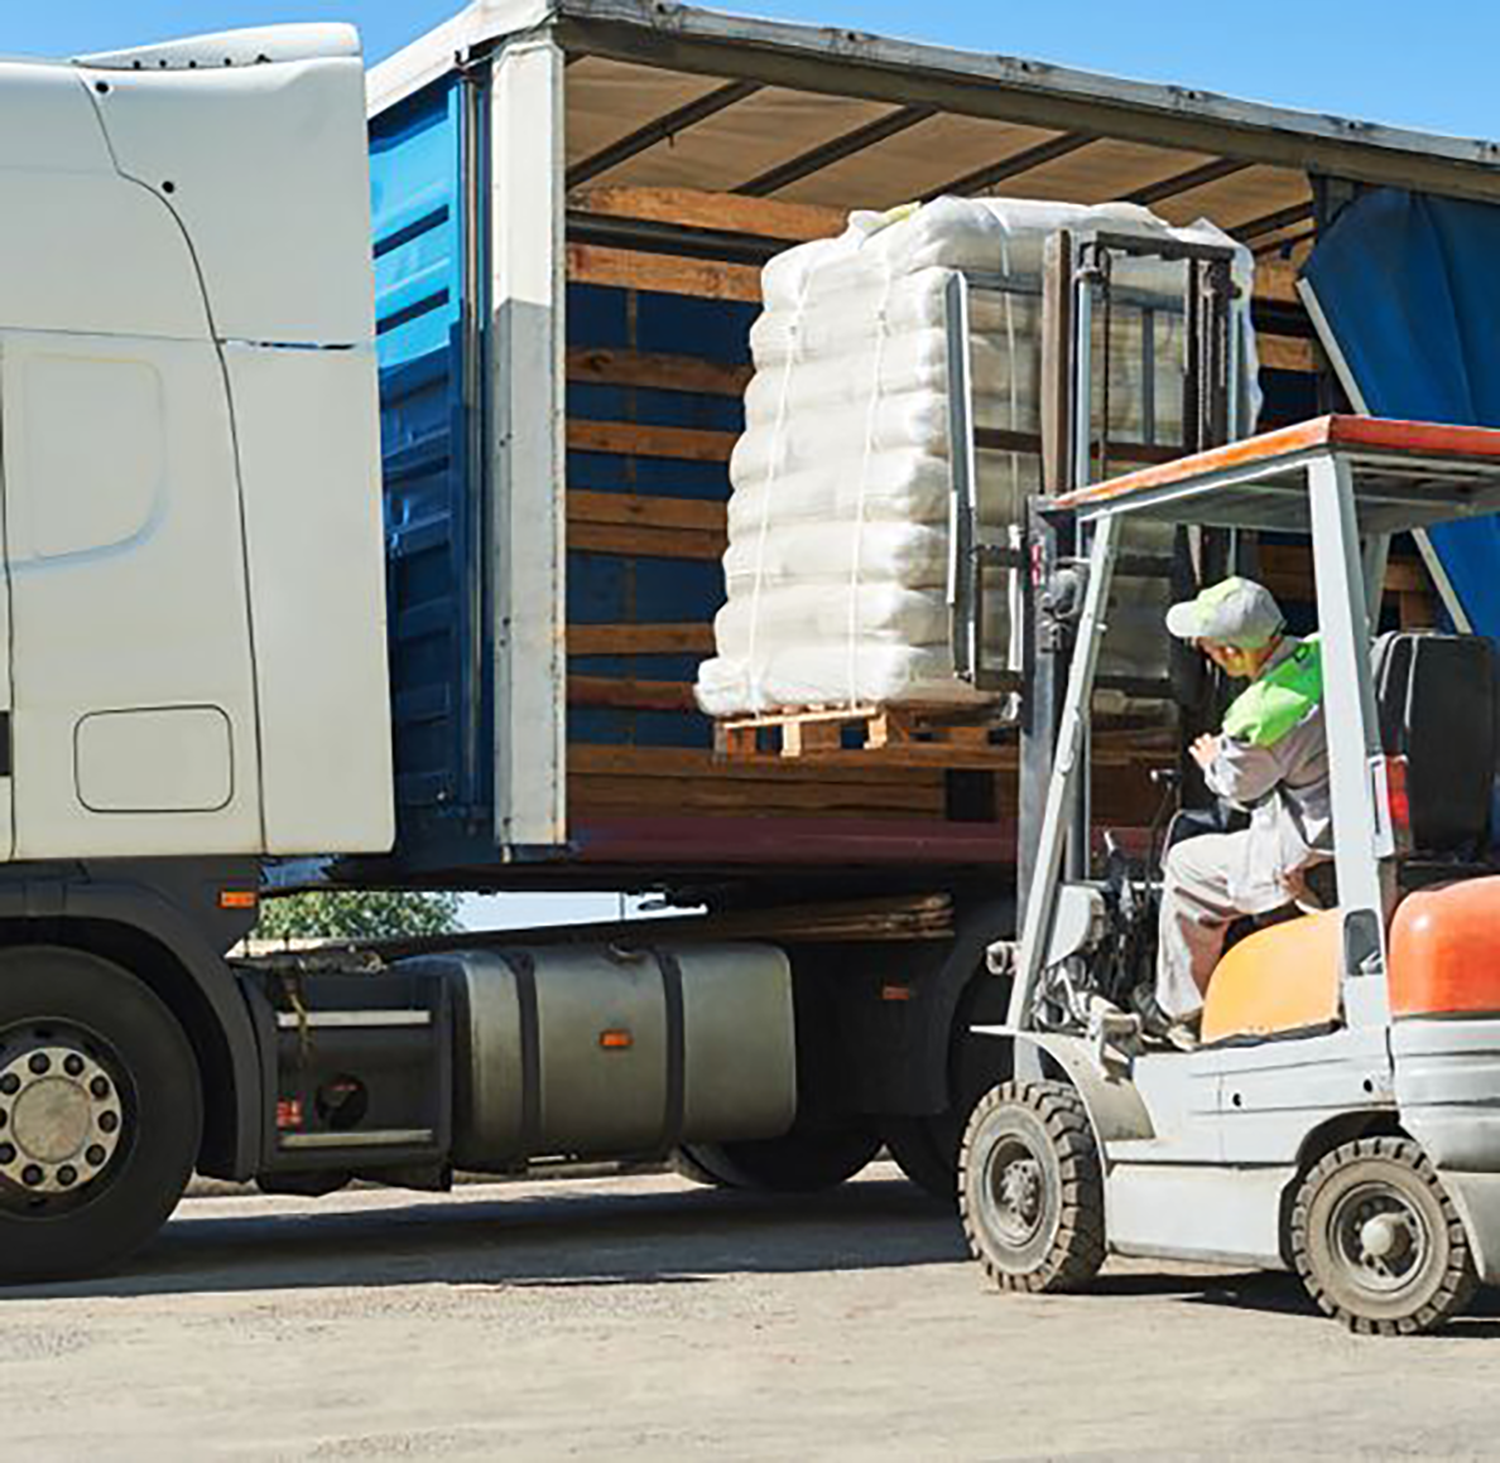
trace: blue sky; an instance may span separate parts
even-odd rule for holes
[[[1500,51],[1500,6],[1493,0],[1431,0],[1418,7],[1405,0],[1260,0],[1232,7],[1195,0],[1056,0],[1012,6],[979,0],[920,5],[882,0],[743,0],[721,8],[1037,58],[1153,81],[1172,81],[1258,100],[1468,136],[1500,137],[1500,106],[1493,75]],[[7,0],[0,12],[0,54],[67,55],[187,34],[282,20],[347,19],[360,25],[371,60],[387,55],[462,7],[452,0],[93,0]]]

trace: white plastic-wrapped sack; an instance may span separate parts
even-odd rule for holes
[[[716,717],[813,705],[971,702],[982,697],[953,675],[947,596],[950,500],[946,288],[955,268],[1003,277],[1012,288],[970,292],[971,399],[975,426],[1034,436],[1040,432],[1041,278],[1045,240],[1058,229],[1230,243],[1212,224],[1176,231],[1142,207],[945,198],[919,208],[852,215],[844,235],[789,249],[762,272],[765,310],[750,334],[756,372],[745,394],[746,428],[732,456],[724,605],[715,622],[716,655],[701,665],[696,693],[704,710]],[[1134,299],[1160,298],[1160,311],[1118,307],[1110,320],[1109,436],[1112,443],[1182,440],[1183,264],[1118,259],[1113,284]],[[1118,580],[1105,650],[1106,672],[1147,677],[1163,672],[1165,583]],[[1002,541],[1041,484],[1040,461],[1032,452],[980,450],[974,463],[978,514],[988,536]],[[1016,662],[1004,578],[991,575],[983,629],[987,663]],[[1249,317],[1253,260],[1242,247],[1235,261],[1245,381],[1255,382],[1254,349]],[[1134,529],[1131,547],[1166,552],[1171,531]],[[1101,359],[1103,319],[1095,316],[1095,360]],[[1095,404],[1105,396],[1101,369],[1096,363]]]

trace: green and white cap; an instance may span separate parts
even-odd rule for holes
[[[1269,643],[1284,627],[1284,617],[1274,597],[1263,585],[1234,575],[1200,592],[1194,599],[1173,605],[1167,612],[1166,625],[1172,635],[1185,640],[1208,640],[1245,649],[1258,649]]]

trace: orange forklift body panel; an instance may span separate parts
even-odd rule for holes
[[[1490,875],[1410,894],[1399,906],[1392,923],[1390,942],[1390,991],[1392,1012],[1395,1017],[1452,1014],[1500,1014],[1500,877]]]
[[[1341,918],[1337,911],[1325,911],[1277,923],[1245,937],[1228,950],[1214,971],[1205,1000],[1201,1037],[1204,1044],[1236,1037],[1260,1037],[1327,1026],[1339,1019]]]

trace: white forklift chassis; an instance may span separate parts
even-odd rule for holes
[[[1332,417],[1053,499],[1087,548],[1087,582],[1019,946],[1006,953],[1015,977],[1008,1023],[975,1030],[1009,1047],[1014,1078],[980,1101],[965,1139],[959,1191],[974,1251],[1003,1289],[1076,1289],[1108,1253],[1298,1269],[1325,1310],[1361,1331],[1427,1330],[1460,1309],[1479,1282],[1500,1283],[1500,1013],[1391,1014],[1389,932],[1397,897],[1398,829],[1393,826],[1370,667],[1369,577],[1378,586],[1390,533],[1494,508],[1500,496],[1500,433]],[[1223,527],[1311,530],[1322,647],[1339,898],[1337,1002],[1322,1030],[1238,1036],[1187,1052],[1142,1048],[1136,1022],[1097,1000],[1077,1035],[1036,1029],[1036,996],[1046,974],[1072,961],[1084,967],[1106,924],[1101,887],[1062,877],[1064,850],[1088,768],[1088,713],[1122,520],[1132,513]]]

